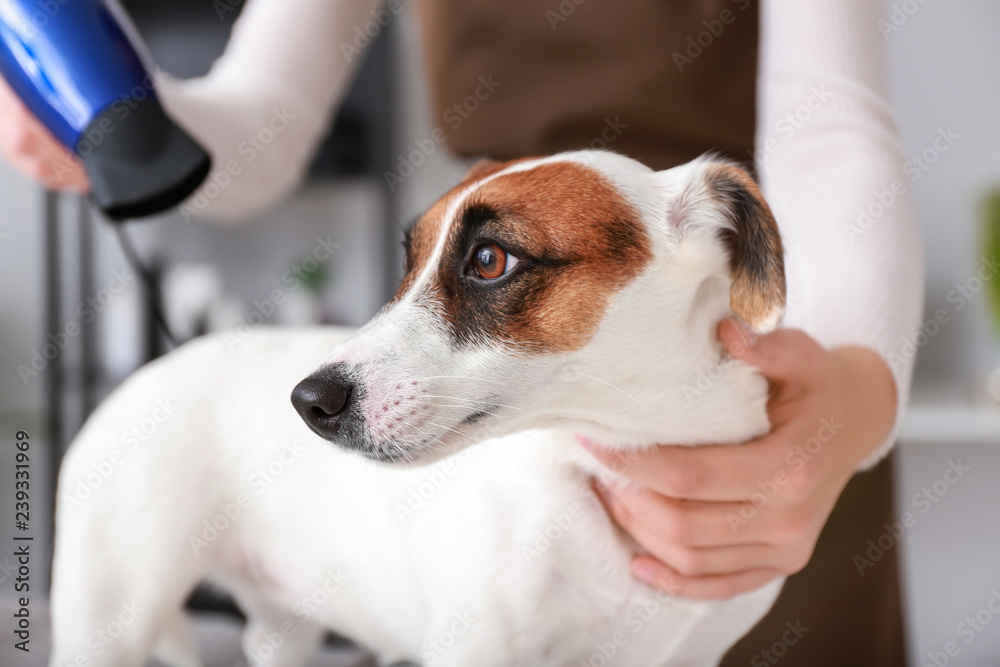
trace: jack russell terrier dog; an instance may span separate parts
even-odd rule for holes
[[[381,665],[406,660],[429,666],[712,666],[773,605],[782,581],[724,601],[693,601],[656,592],[629,575],[635,545],[610,520],[587,483],[594,475],[616,476],[576,443],[574,432],[627,452],[665,442],[693,445],[747,440],[768,430],[766,381],[745,365],[725,360],[715,332],[718,321],[734,314],[758,332],[776,327],[785,304],[783,253],[777,225],[754,180],[732,164],[706,158],[659,173],[611,152],[585,151],[504,163],[482,163],[417,221],[406,239],[406,274],[394,299],[362,329],[260,330],[232,351],[220,335],[200,339],[138,371],[91,417],[68,454],[61,472],[53,592],[54,666],[140,666],[152,652],[170,665],[197,665],[182,607],[193,586],[206,579],[228,590],[249,618],[243,642],[251,666],[302,666],[329,628],[373,650]],[[689,390],[706,369],[717,379]]]

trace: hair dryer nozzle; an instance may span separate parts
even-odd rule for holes
[[[156,97],[151,94],[143,99],[112,105],[94,117],[80,136],[76,147],[91,182],[91,196],[99,208],[111,219],[120,220],[156,214],[179,204],[199,186],[208,174],[211,162],[207,153],[166,115]]]

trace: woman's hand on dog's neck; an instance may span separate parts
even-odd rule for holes
[[[820,533],[843,488],[860,466],[890,435],[896,413],[896,390],[890,371],[879,355],[863,347],[844,347],[827,350],[803,331],[781,330],[758,337],[746,334],[734,322],[720,324],[719,336],[731,355],[757,368],[769,381],[772,393],[768,404],[771,432],[748,443],[692,447],[666,445],[634,455],[637,463],[623,473],[641,484],[598,489],[612,518],[648,553],[635,557],[631,569],[637,578],[683,598],[726,599],[759,587],[771,580],[798,572],[808,563]],[[622,456],[588,445],[600,457]]]

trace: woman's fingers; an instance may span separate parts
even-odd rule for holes
[[[766,511],[767,497],[759,504],[748,502],[711,502],[680,500],[664,496],[637,485],[622,483],[607,487],[595,483],[595,490],[613,518],[629,533],[641,527],[661,541],[683,547],[714,547],[750,544],[767,544],[785,546],[798,542],[803,534],[811,534],[817,513],[810,511],[808,507],[793,507],[780,512]]]
[[[9,162],[23,173],[40,182],[49,189],[60,190],[85,191],[89,189],[89,182],[81,162],[46,129],[30,112],[4,81],[0,80],[0,151]]]
[[[603,448],[580,437],[580,442],[604,465],[654,491],[673,498],[692,500],[741,502],[751,500],[760,490],[760,485],[773,478],[777,471],[788,467],[786,460],[789,449],[777,432],[744,444],[708,445],[693,447],[665,445],[623,455]]]
[[[685,576],[667,565],[647,556],[638,556],[632,561],[631,570],[633,576],[650,586],[671,595],[684,598],[708,600],[725,600],[756,589],[784,575],[780,571],[767,569],[746,570],[729,574],[698,577]]]
[[[674,507],[675,501],[638,489],[613,491],[598,487],[598,494],[611,516],[646,552],[685,576],[706,576],[752,569],[773,569],[786,573],[797,571],[805,565],[810,554],[805,541],[797,540],[797,544],[776,544],[766,540],[779,533],[762,527],[750,534],[735,534],[725,516],[735,508],[712,507],[707,502],[696,508]],[[763,537],[764,541],[754,541],[755,533]]]

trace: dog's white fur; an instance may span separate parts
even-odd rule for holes
[[[301,665],[328,628],[373,649],[383,665],[399,660],[466,667],[605,664],[596,655],[625,666],[710,666],[767,611],[781,587],[781,580],[727,601],[700,602],[659,594],[629,576],[634,547],[611,522],[587,485],[590,474],[610,474],[574,442],[573,431],[622,448],[744,440],[767,431],[766,382],[740,363],[723,363],[714,325],[730,314],[728,260],[717,235],[726,220],[699,185],[705,160],[657,173],[615,154],[587,151],[507,167],[527,171],[546,161],[575,161],[605,176],[639,212],[652,242],[653,259],[637,279],[618,292],[589,343],[566,354],[523,354],[495,340],[456,350],[433,311],[421,302],[421,276],[407,295],[352,335],[344,329],[260,330],[231,349],[223,335],[200,339],[136,372],[90,419],[68,454],[61,471],[53,597],[54,665],[137,665],[154,649],[177,665],[196,665],[180,607],[194,585],[208,578],[230,591],[250,618],[244,646],[259,665]],[[409,460],[431,465],[417,468],[384,468],[333,446],[312,434],[287,401],[290,389],[325,361],[360,364],[367,390],[363,409],[374,437],[389,432],[377,407],[393,395],[417,415],[393,436]],[[463,407],[489,403],[495,413],[473,426],[456,426]],[[109,637],[125,604],[140,609],[120,637]],[[707,371],[715,379],[693,400],[689,388]]]

